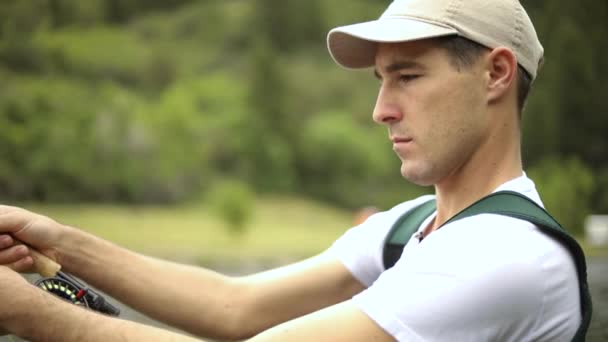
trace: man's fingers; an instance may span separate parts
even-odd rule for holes
[[[0,265],[7,265],[12,264],[28,256],[29,256],[29,251],[27,247],[23,245],[18,245],[3,249],[0,249]]]
[[[27,219],[25,217],[22,212],[15,211],[3,212],[0,211],[0,233],[12,233],[17,232],[23,228],[25,224]]]
[[[13,245],[14,244],[14,240],[13,239],[10,235],[6,234],[0,234],[0,250],[4,249]]]
[[[36,271],[33,271],[34,260],[31,256],[27,256],[11,264],[9,267],[16,272],[23,273],[27,273],[34,272]]]
[[[0,234],[0,265],[5,265],[17,272],[26,273],[34,272],[34,261],[30,247],[22,244],[8,235],[4,234]]]

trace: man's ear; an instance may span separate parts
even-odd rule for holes
[[[512,51],[505,47],[499,47],[494,49],[486,56],[488,76],[489,76],[487,90],[488,102],[495,102],[508,95],[511,88],[515,89],[517,72],[518,70],[516,57]]]

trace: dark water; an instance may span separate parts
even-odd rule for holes
[[[592,342],[608,342],[608,258],[588,258],[588,278],[592,296],[594,309],[593,317],[587,337],[587,341]],[[174,330],[163,324],[155,321],[135,311],[123,306],[121,309],[121,318]],[[231,270],[230,274],[238,274],[255,272],[257,267],[253,265],[249,265],[245,269]],[[6,336],[0,338],[0,342],[23,341],[15,337]],[[121,305],[111,300],[114,303],[119,306]],[[257,269],[261,268],[258,264]]]

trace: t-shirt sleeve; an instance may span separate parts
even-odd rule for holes
[[[485,245],[483,235],[478,239],[455,227],[445,227],[428,236],[411,255],[404,254],[394,267],[384,272],[369,288],[353,298],[353,302],[371,318],[398,341],[467,341],[502,340],[500,336],[518,336],[513,331],[529,332],[537,321],[538,313],[542,308],[543,281],[541,270],[533,258],[519,258],[514,255],[512,248],[518,245],[513,241],[504,241],[504,249],[496,248],[495,244]]]
[[[403,213],[420,204],[433,198],[432,195],[423,196],[411,201],[405,202],[387,211],[374,214],[361,224],[350,229],[333,244],[326,252],[331,254],[338,258],[353,275],[356,278],[364,285],[368,288],[377,279],[384,270],[382,258],[382,253],[385,239],[393,224]]]
[[[327,252],[338,258],[345,266],[364,286],[369,287],[379,276],[383,270],[381,258],[382,246],[386,235],[390,227],[387,217],[387,212],[373,214],[363,223],[350,229],[343,235],[329,248]]]

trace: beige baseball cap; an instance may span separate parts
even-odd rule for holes
[[[365,68],[375,65],[375,56],[378,43],[404,42],[450,35],[459,35],[490,48],[503,46],[512,50],[516,56],[519,64],[535,78],[543,56],[543,49],[530,18],[518,0],[394,0],[378,20],[334,28],[329,33],[327,39],[329,51],[335,61],[346,68]]]

